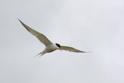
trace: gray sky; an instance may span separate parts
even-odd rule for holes
[[[63,0],[0,0],[0,29],[1,27],[0,34],[0,66],[0,83],[124,83],[124,55],[123,51],[124,47],[124,36],[123,38],[124,32],[124,1],[122,0]],[[44,34],[54,42],[57,42],[65,45],[69,45],[86,51],[92,51],[92,53],[86,54],[79,54],[62,51],[56,51],[45,56],[41,57],[34,57],[37,53],[41,52],[44,48],[43,44],[42,44],[34,37],[24,29],[18,21],[17,18],[19,18],[25,23],[33,27],[32,28],[41,32]]]

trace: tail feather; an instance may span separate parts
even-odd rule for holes
[[[41,52],[36,55],[37,56],[42,56],[47,53],[46,52],[45,50]]]

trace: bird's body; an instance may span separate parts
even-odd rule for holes
[[[46,36],[39,32],[33,29],[27,25],[25,24],[20,20],[19,19],[20,22],[25,28],[27,30],[33,35],[41,42],[44,44],[46,48],[41,52],[40,51],[39,55],[44,55],[44,54],[52,52],[56,50],[66,50],[72,52],[83,53],[87,53],[85,51],[81,51],[72,47],[67,46],[63,46],[57,43],[55,43],[55,44],[50,41]]]
[[[54,44],[50,44],[52,45],[48,45],[45,50],[48,52],[51,52],[56,50],[60,48],[58,47]]]
[[[52,52],[58,49],[58,47],[56,45],[52,44],[50,45],[49,45],[41,52],[38,54],[44,55],[44,54]]]

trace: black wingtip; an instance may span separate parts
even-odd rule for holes
[[[19,22],[23,25],[25,24],[18,18],[17,18]]]
[[[27,29],[29,32],[30,30],[29,31],[30,27],[22,22],[18,17],[18,21],[22,24],[23,27],[24,25],[25,29]]]
[[[17,19],[20,21],[21,21],[18,17]]]
[[[18,17],[18,21],[21,22],[21,21]]]

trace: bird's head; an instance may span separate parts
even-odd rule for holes
[[[62,46],[60,44],[56,43],[56,46],[60,48]]]

